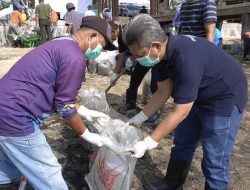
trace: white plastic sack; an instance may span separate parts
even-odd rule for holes
[[[112,143],[107,144],[99,149],[97,154],[93,153],[96,158],[93,164],[93,155],[92,160],[93,165],[89,174],[85,178],[91,190],[129,190],[131,183],[136,162],[136,158],[131,157],[126,151],[128,148],[133,146],[134,144],[142,139],[142,135],[140,131],[136,128],[132,126],[126,124],[122,121],[117,119],[111,120],[104,124],[107,126],[103,126],[103,130],[101,135],[109,137],[111,139]]]
[[[81,105],[83,105],[89,109],[102,112],[108,114],[109,112],[109,106],[107,101],[106,98],[105,92],[100,89],[100,88],[94,86],[90,87],[90,88],[79,92],[78,94],[82,99]]]
[[[99,149],[99,150],[92,168],[90,172],[85,178],[87,182],[90,189],[91,190],[129,190],[136,162],[136,158],[122,156],[117,154],[108,148],[104,146]]]
[[[118,53],[118,51],[104,51],[93,61],[97,63],[97,74],[104,76],[109,76],[110,72],[114,70],[116,63],[116,56]]]

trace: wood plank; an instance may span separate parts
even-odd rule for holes
[[[229,5],[219,6],[217,9],[218,18],[219,20],[223,19],[232,18],[237,18],[241,17],[242,14],[250,13],[250,2],[245,2],[247,3],[242,3]],[[172,18],[174,17],[175,13],[175,11],[168,11],[167,14],[161,15],[152,15],[157,21],[161,22],[165,22],[169,23],[172,22]]]

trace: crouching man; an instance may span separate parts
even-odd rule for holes
[[[123,37],[133,55],[141,65],[153,67],[157,70],[158,84],[158,88],[142,111],[129,120],[131,124],[140,125],[150,117],[155,112],[165,105],[166,100],[172,95],[175,104],[174,108],[157,127],[153,132],[142,141],[138,142],[133,148],[134,156],[138,158],[142,157],[146,151],[157,147],[159,141],[175,129],[174,146],[171,150],[170,158],[166,175],[164,179],[147,185],[148,189],[153,190],[166,190],[181,189],[184,183],[189,171],[194,152],[199,142],[202,142],[203,152],[202,169],[205,179],[205,189],[227,189],[230,181],[230,158],[237,132],[247,100],[247,82],[246,77],[240,66],[225,52],[220,48],[204,39],[191,36],[180,35],[176,36],[171,35],[167,36],[161,28],[158,22],[148,15],[138,15],[132,19],[124,30]]]
[[[81,86],[84,76],[86,65],[85,59],[94,59],[99,56],[103,49],[112,50],[117,49],[111,42],[111,30],[109,24],[104,20],[98,17],[92,16],[82,19],[81,28],[74,35],[45,43],[34,49],[22,57],[10,70],[7,74],[0,79],[0,180],[0,189],[5,186],[20,179],[23,174],[26,177],[34,189],[47,190],[64,190],[68,189],[61,173],[61,167],[46,140],[39,127],[42,121],[51,113],[56,110],[70,125],[77,135],[90,142],[98,146],[102,146],[105,139],[99,135],[88,131],[73,105],[75,103],[78,90]],[[89,110],[84,109],[87,115]]]

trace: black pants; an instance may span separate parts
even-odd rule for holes
[[[129,88],[127,89],[126,94],[126,103],[135,104],[137,99],[137,92],[140,85],[144,77],[150,69],[151,68],[143,66],[138,63],[137,63],[131,75]],[[156,71],[153,70],[155,69],[151,69],[151,85],[150,83],[151,92],[154,93],[157,89],[157,84]]]
[[[49,19],[39,19],[39,25],[40,29],[41,41],[43,43],[47,41],[47,37],[48,37],[48,40],[51,40],[52,39],[51,28],[51,24]],[[46,35],[47,33],[47,36]]]
[[[243,58],[246,58],[249,52],[250,46],[250,38],[245,36],[243,38],[244,47],[243,54]]]

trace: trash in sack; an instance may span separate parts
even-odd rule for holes
[[[96,146],[92,148],[89,165],[90,165],[90,172],[85,178],[89,186],[90,190],[129,190],[131,183],[136,162],[137,159],[132,157],[127,150],[128,150],[132,147],[138,142],[143,139],[143,136],[140,129],[125,123],[125,122],[120,119],[112,119],[112,112],[108,112],[108,105],[105,94],[100,90],[95,87],[91,87],[90,89],[79,94],[84,100],[80,103],[89,109],[87,112],[78,112],[83,118],[89,116],[86,118],[92,118],[88,121],[87,119],[86,125],[90,131],[98,133],[102,136],[108,137],[110,140],[103,142],[105,144],[100,149]],[[106,113],[108,117],[103,117],[104,113]],[[84,143],[85,145],[90,144],[88,143]]]
[[[118,119],[111,119],[104,124],[107,126],[103,126],[103,130],[101,134],[102,135],[110,138],[111,141],[103,143],[106,145],[99,148],[98,153],[94,153],[95,159],[93,164],[93,156],[91,157],[93,165],[91,169],[89,174],[85,178],[91,190],[129,190],[131,183],[136,162],[137,159],[130,156],[127,151],[130,146],[131,148],[134,144],[142,139],[142,135],[140,130],[131,125],[127,125],[122,121]]]
[[[103,76],[109,76],[110,72],[114,70],[116,62],[116,56],[118,53],[118,51],[103,51],[98,58],[97,58],[93,61],[96,62],[97,68],[97,74]]]
[[[108,114],[109,112],[109,106],[107,101],[106,98],[105,92],[100,89],[100,88],[93,86],[86,90],[84,90],[79,92],[78,95],[82,98],[81,105],[83,105],[89,109],[101,112]]]

